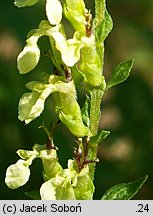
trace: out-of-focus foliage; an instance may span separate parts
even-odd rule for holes
[[[129,59],[135,59],[133,70],[128,80],[124,83],[109,90],[104,97],[102,109],[102,115],[100,125],[101,129],[112,131],[110,135],[99,147],[98,155],[101,162],[97,164],[95,179],[96,190],[95,195],[95,199],[100,199],[102,194],[109,188],[116,184],[132,181],[147,174],[149,177],[146,183],[142,189],[134,199],[153,199],[153,117],[153,63],[152,59],[153,53],[153,22],[152,18],[153,8],[153,0],[137,0],[129,1],[123,0],[107,0],[107,4],[108,10],[112,17],[114,22],[114,27],[105,44],[105,65],[104,72],[108,80],[110,78],[111,72],[119,62]],[[43,1],[41,1],[33,7],[20,9],[16,8],[13,4],[13,1],[2,1],[1,5],[0,34],[0,144],[1,148],[0,155],[0,165],[1,171],[0,178],[1,192],[0,199],[27,199],[23,192],[37,189],[43,181],[37,180],[42,178],[41,171],[39,168],[39,161],[35,160],[30,183],[22,188],[12,191],[6,187],[4,181],[6,168],[17,160],[17,156],[13,153],[20,148],[31,149],[34,143],[44,144],[47,138],[43,131],[37,128],[44,122],[54,121],[57,117],[52,115],[53,106],[52,99],[48,99],[45,113],[49,113],[48,115],[44,114],[34,122],[26,126],[17,119],[17,112],[18,100],[25,91],[24,84],[36,77],[43,71],[50,71],[52,67],[48,58],[44,56],[40,59],[39,66],[39,71],[36,66],[33,72],[22,77],[18,72],[16,66],[16,60],[17,56],[24,46],[25,36],[30,29],[37,27],[41,19],[45,18],[43,11]],[[75,144],[74,140],[66,128],[59,125],[55,133],[55,145],[60,146],[58,154],[64,167],[66,167],[67,159],[71,157],[72,152],[72,148]],[[45,51],[48,47],[48,40],[42,39],[39,43]],[[94,9],[93,1],[86,0],[88,7]],[[72,34],[70,25],[66,30]],[[81,93],[77,96],[81,99]]]

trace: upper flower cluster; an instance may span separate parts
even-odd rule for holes
[[[21,74],[27,73],[34,69],[38,64],[40,57],[40,50],[38,44],[38,40],[43,36],[48,36],[51,46],[49,56],[56,69],[60,75],[51,74],[45,81],[36,82],[34,81],[27,84],[27,88],[33,92],[29,93],[25,93],[21,98],[19,104],[19,119],[28,123],[30,122],[40,115],[44,108],[44,103],[47,97],[52,93],[53,93],[56,105],[56,110],[61,121],[68,127],[72,134],[78,137],[90,136],[90,132],[88,127],[84,125],[80,108],[76,98],[76,92],[74,82],[75,84],[78,80],[90,86],[105,86],[104,78],[102,75],[102,65],[98,53],[97,55],[95,37],[92,33],[92,18],[90,12],[85,7],[84,0],[65,0],[62,5],[59,0],[46,0],[46,15],[48,20],[41,21],[38,28],[30,31],[27,36],[26,45],[18,56],[17,61],[17,66]],[[67,39],[62,21],[63,15],[70,23],[74,29],[73,38]],[[37,0],[16,0],[15,5],[19,7],[31,6],[37,2]]]

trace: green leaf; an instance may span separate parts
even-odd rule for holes
[[[7,168],[6,173],[5,182],[8,187],[12,189],[15,189],[24,185],[29,180],[30,174],[29,163],[26,161],[19,159],[16,163],[11,165]]]
[[[46,13],[49,21],[51,25],[57,25],[61,22],[62,18],[62,8],[61,4],[59,0],[47,0],[46,3]]]
[[[86,95],[85,103],[84,104],[81,110],[82,116],[83,121],[86,126],[89,127],[90,121],[90,115],[89,111],[90,105],[90,99],[88,95]]]
[[[141,178],[136,181],[128,183],[124,183],[116,185],[111,188],[103,195],[102,200],[128,200],[132,198],[141,188],[148,178],[148,176],[146,176]]]
[[[96,135],[90,138],[90,143],[93,144],[98,144],[99,143],[109,135],[111,133],[109,131],[105,131],[103,130],[101,131]]]
[[[41,199],[39,191],[36,190],[36,191],[25,192],[25,196],[26,194],[30,199],[35,200],[41,200]]]
[[[107,85],[107,88],[105,89],[107,89],[123,82],[127,79],[130,73],[131,69],[133,65],[133,60],[128,60],[130,61],[120,63],[114,70],[109,81]]]
[[[105,19],[96,27],[95,32],[96,42],[101,43],[103,42],[111,31],[113,27],[113,23],[112,19],[107,10],[105,12]]]
[[[14,5],[18,7],[22,7],[31,6],[37,3],[39,0],[15,0]]]

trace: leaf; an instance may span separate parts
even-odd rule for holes
[[[112,19],[107,10],[105,12],[105,19],[96,27],[95,32],[96,41],[102,43],[106,38],[111,31],[113,27],[113,23]]]
[[[61,4],[59,0],[47,0],[46,3],[46,13],[49,21],[51,25],[57,25],[61,22],[62,18],[62,8]]]
[[[86,126],[89,127],[90,121],[90,115],[89,111],[90,105],[90,99],[88,95],[86,95],[85,103],[84,104],[81,110],[82,116],[83,121]]]
[[[15,0],[14,5],[20,8],[21,7],[31,6],[37,3],[39,0]]]
[[[28,162],[20,159],[16,162],[16,163],[11,165],[7,168],[6,173],[5,182],[8,187],[12,189],[15,189],[24,185],[29,180],[30,174],[29,163],[26,163]]]
[[[107,85],[107,88],[105,89],[109,89],[109,88],[121,83],[125,81],[128,77],[130,73],[131,69],[133,65],[133,60],[128,60],[130,61],[120,63],[114,70],[109,81]]]
[[[41,200],[40,194],[38,190],[35,191],[25,192],[25,196],[26,194],[30,199],[35,200]]]
[[[128,200],[132,198],[141,188],[148,178],[148,176],[146,176],[141,178],[136,181],[128,183],[124,183],[116,185],[111,188],[103,195],[102,200]]]
[[[96,135],[90,138],[90,143],[93,144],[98,144],[99,143],[109,135],[111,133],[109,131],[105,131],[103,130],[101,131]]]

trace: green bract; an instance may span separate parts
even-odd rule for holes
[[[62,18],[62,8],[61,4],[59,0],[46,0],[46,14],[49,21],[51,25],[56,25],[60,23]]]
[[[14,4],[16,5],[14,6],[21,7],[31,6],[35,4],[40,0],[15,0]]]

